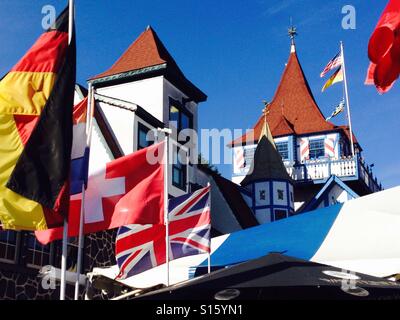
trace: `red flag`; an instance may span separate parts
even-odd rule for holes
[[[367,74],[365,84],[375,84],[376,87],[379,93],[384,93],[390,90],[395,80],[399,77],[400,71],[400,0],[390,0],[383,12],[370,39],[368,47],[368,55],[371,62]]]
[[[163,155],[164,143],[162,142],[118,159],[108,163],[90,176],[85,194],[85,215],[84,234],[91,233],[131,224],[163,224],[164,218],[164,199],[163,186],[164,176]],[[79,220],[82,194],[71,196],[69,218],[69,237],[76,237],[79,233]],[[63,227],[35,232],[37,238],[41,243],[46,244],[54,240],[62,239]]]

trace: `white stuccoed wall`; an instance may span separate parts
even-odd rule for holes
[[[125,155],[129,154],[135,151],[133,141],[136,141],[136,137],[137,133],[134,126],[135,117],[135,113],[131,111],[113,106],[106,104],[107,103],[98,102],[97,105],[101,110],[105,116],[120,147]]]
[[[98,94],[130,102],[136,104],[141,107],[159,120],[165,123],[169,123],[169,109],[170,103],[169,98],[182,102],[182,99],[188,99],[186,95],[162,76],[160,76],[127,83],[95,89]],[[152,127],[132,111],[126,110],[100,102],[97,104],[101,109],[106,118],[108,123],[124,154],[129,154],[137,150],[137,123],[140,122],[152,129]],[[193,127],[197,131],[198,116],[197,113],[198,104],[192,101],[186,103],[186,109],[193,114]],[[169,187],[170,195],[177,196],[184,194],[188,190],[182,190],[172,185],[172,182]],[[188,166],[189,174],[188,172],[189,181],[196,182],[194,167]],[[97,152],[104,153],[103,149],[107,149],[103,141],[99,141],[102,147],[93,152],[95,155]],[[168,171],[169,181],[172,181],[172,169]]]
[[[96,89],[97,93],[122,100],[137,104],[143,108],[159,120],[164,121],[163,86],[164,77],[162,76],[155,77],[116,85]]]

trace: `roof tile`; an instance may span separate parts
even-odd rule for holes
[[[273,137],[295,134],[299,135],[311,133],[335,130],[335,126],[333,123],[326,121],[322,113],[316,103],[297,56],[296,52],[291,52],[281,79],[273,99],[268,106],[267,120],[272,130]],[[232,142],[234,144],[257,141],[259,139],[263,125],[263,114],[254,126],[254,140],[250,141],[250,136],[244,135]]]
[[[109,76],[134,70],[136,70],[163,64],[167,63],[168,67],[172,67],[177,74],[183,76],[182,72],[159,38],[156,33],[151,27],[147,27],[145,31],[140,34],[140,35],[121,56],[108,70],[93,77],[92,80]]]

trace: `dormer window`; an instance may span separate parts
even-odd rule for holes
[[[313,140],[310,140],[309,143],[309,155],[310,159],[317,159],[325,156],[325,150],[324,143],[324,139],[317,139]]]

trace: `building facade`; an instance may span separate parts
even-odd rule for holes
[[[150,26],[144,31],[109,69],[89,80],[94,90],[94,113],[92,138],[89,162],[89,174],[110,161],[148,146],[153,143],[151,129],[170,127],[173,132],[170,142],[170,159],[174,159],[169,167],[169,196],[178,196],[199,187],[196,171],[197,167],[187,162],[189,150],[182,146],[188,139],[185,129],[197,130],[197,115],[199,103],[206,100],[206,95],[186,78],[155,32]],[[0,231],[0,299],[59,299],[59,282],[57,281],[54,288],[49,288],[40,275],[40,269],[49,265],[59,271],[61,258],[61,241],[55,241],[45,247],[39,243],[32,232],[16,231]],[[85,235],[83,253],[83,267],[81,272],[85,274],[97,267],[106,267],[115,265],[115,257],[114,246],[116,233],[116,229]],[[70,238],[68,246],[68,263],[69,279],[73,279],[76,271],[76,259],[78,251],[78,238]],[[77,85],[74,103],[78,104],[88,93],[84,87]],[[67,284],[66,299],[73,299],[74,291],[74,279]],[[90,293],[93,299],[109,298],[100,291]],[[85,291],[85,287],[81,286],[81,298]]]
[[[244,196],[244,198],[260,224],[271,222],[286,218],[294,214],[294,193],[293,182],[286,170],[279,152],[275,144],[265,117],[264,119],[264,129],[256,148],[249,172],[241,182],[241,192]]]
[[[146,147],[152,143],[152,136],[157,128],[171,128],[173,133],[170,143],[170,157],[174,159],[168,169],[169,197],[179,196],[211,183],[211,197],[212,235],[226,234],[288,217],[296,213],[344,201],[383,189],[363,160],[361,147],[354,136],[356,154],[351,154],[348,126],[337,126],[325,120],[314,99],[299,62],[294,44],[275,96],[255,125],[253,136],[247,134],[232,142],[234,165],[232,181],[224,178],[205,166],[196,165],[186,160],[192,156],[184,144],[191,138],[187,129],[198,130],[198,105],[207,99],[206,95],[187,79],[152,28],[148,27],[108,70],[88,80],[93,89],[95,105],[89,171],[93,172],[108,162]],[[43,266],[49,265],[60,268],[61,241],[56,241],[46,246],[40,245],[32,232],[0,231],[0,299],[59,299],[59,285],[52,289],[45,289],[38,273]],[[117,230],[111,230],[85,236],[83,253],[84,259],[82,273],[87,273],[97,267],[107,267],[115,265],[114,243]],[[72,237],[68,246],[69,254],[68,268],[70,272],[76,271],[77,239]],[[79,103],[88,94],[84,88],[78,86],[76,90],[75,103]],[[67,298],[73,298],[73,282],[67,286]],[[100,292],[94,292],[94,298],[110,298]],[[82,285],[81,295],[86,291]]]
[[[362,149],[354,134],[353,137],[355,153],[353,156],[351,150],[349,127],[345,125],[336,125],[331,122],[326,121],[313,96],[299,61],[294,43],[292,43],[290,55],[279,84],[272,101],[266,105],[267,111],[265,117],[271,129],[276,147],[281,156],[287,171],[294,182],[295,206],[296,211],[318,193],[331,176],[335,176],[339,178],[356,193],[360,196],[382,190],[382,186],[372,172],[371,167],[367,165],[362,155]],[[242,182],[250,169],[262,130],[264,122],[264,114],[259,119],[254,126],[252,131],[233,141],[231,145],[233,150],[233,170],[232,181],[238,184]]]

